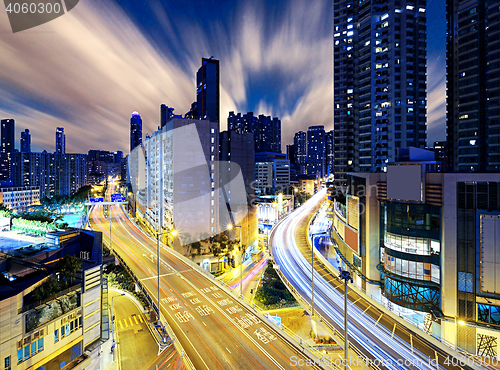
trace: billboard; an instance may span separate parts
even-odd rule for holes
[[[387,199],[397,199],[409,201],[422,201],[422,172],[421,165],[417,164],[410,165],[387,165]]]

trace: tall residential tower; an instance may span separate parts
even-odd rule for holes
[[[138,112],[134,111],[131,118],[130,123],[130,151],[132,152],[133,149],[138,146],[142,144],[142,120]]]
[[[453,1],[447,0],[447,28],[447,141],[450,170],[462,172],[499,172],[500,166],[500,44],[499,38],[500,20],[499,1],[474,0],[470,1],[457,0]]]
[[[197,113],[200,119],[207,120],[220,123],[220,102],[219,79],[219,61],[212,58],[202,58],[202,64],[197,73]]]
[[[31,151],[31,136],[29,130],[30,129],[25,129],[22,133],[21,131],[20,144],[20,152],[25,153],[30,153]]]
[[[334,118],[335,146],[335,177],[337,185],[346,185],[346,172],[376,172],[385,171],[387,162],[394,161],[397,149],[411,146],[424,148],[426,143],[426,0],[364,0],[353,2],[349,0],[334,0]]]
[[[65,137],[64,128],[60,127],[56,127],[56,138],[55,153],[58,154],[65,154]]]

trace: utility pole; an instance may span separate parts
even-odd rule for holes
[[[347,294],[348,284],[347,286],[348,281],[353,284],[353,279],[349,271],[345,270],[341,270],[340,277],[344,282],[344,288],[345,292],[344,299],[345,297],[344,312],[344,317],[345,339],[345,354],[344,352],[345,361],[344,366],[345,370],[348,370],[348,366],[349,362],[348,357],[348,325],[347,302]]]

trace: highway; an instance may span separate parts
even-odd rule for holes
[[[290,365],[292,356],[306,361],[307,357],[286,341],[271,325],[261,321],[252,311],[240,304],[236,298],[218,287],[216,283],[188,265],[162,247],[160,253],[160,297],[162,315],[175,333],[175,340],[179,340],[196,369],[276,369],[311,368]],[[112,248],[144,284],[150,295],[156,302],[157,296],[157,251],[156,242],[148,237],[133,223],[129,220],[120,206],[115,205],[111,207],[112,229]],[[109,221],[104,217],[103,206],[95,205],[92,210],[90,220],[93,228],[102,232],[104,241],[109,245]],[[157,351],[157,347],[150,350]]]
[[[351,289],[347,291],[350,302],[348,306],[348,329],[350,343],[381,368],[394,369],[437,369],[436,355],[439,359],[439,368],[459,368],[452,365],[444,366],[445,359],[453,357],[427,341],[414,332],[410,332],[401,324],[377,309]],[[326,198],[326,190],[321,190],[300,208],[296,210],[273,229],[269,243],[273,257],[286,279],[291,282],[297,293],[305,299],[310,307],[311,297],[311,249],[307,241],[307,225]],[[322,263],[315,257],[314,266],[314,303],[315,311],[328,321],[340,333],[344,333],[344,295],[343,282],[329,272]],[[351,350],[350,357],[355,355]]]

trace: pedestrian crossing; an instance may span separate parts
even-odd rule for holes
[[[136,315],[134,314],[127,318],[116,320],[117,324],[120,329],[125,329],[129,327],[131,327],[135,325],[139,325],[144,322],[142,315]]]

